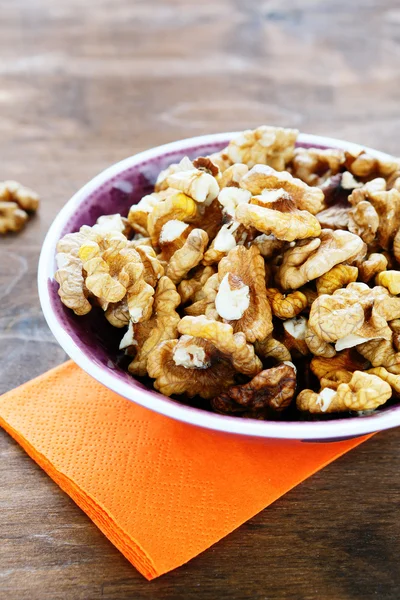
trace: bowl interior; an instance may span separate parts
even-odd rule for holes
[[[39,271],[39,289],[44,313],[53,332],[68,354],[89,373],[115,391],[152,409],[182,420],[219,430],[249,435],[303,439],[322,439],[359,434],[389,426],[382,417],[388,412],[396,410],[393,406],[381,409],[379,413],[371,416],[320,421],[294,421],[289,414],[284,422],[274,421],[260,421],[217,415],[199,408],[195,400],[190,407],[177,400],[167,398],[152,389],[150,381],[135,379],[125,371],[129,360],[117,349],[124,330],[114,328],[108,323],[100,309],[94,309],[87,315],[79,317],[61,303],[57,293],[58,285],[53,278],[56,267],[54,258],[56,241],[67,233],[78,231],[82,225],[93,225],[99,216],[116,213],[127,215],[130,206],[152,191],[158,173],[172,163],[177,162],[184,156],[193,158],[220,150],[229,141],[229,134],[224,138],[210,141],[188,140],[156,149],[150,153],[143,153],[142,158],[123,161],[101,174],[81,190],[63,209],[50,230],[42,251],[42,255],[50,252],[52,256],[42,256]],[[324,138],[314,138],[308,142],[309,136],[301,136],[298,145],[304,147],[310,146],[324,148],[341,145],[324,142]]]

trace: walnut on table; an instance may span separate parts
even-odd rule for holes
[[[5,234],[9,232],[18,232],[23,229],[31,214],[37,211],[39,204],[39,196],[32,190],[12,180],[0,182],[0,234]]]

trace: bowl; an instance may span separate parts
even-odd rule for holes
[[[63,207],[52,224],[44,241],[39,261],[38,282],[40,301],[45,318],[54,336],[68,355],[86,372],[108,388],[131,401],[169,417],[194,425],[230,434],[260,438],[274,438],[310,441],[333,441],[393,427],[400,424],[400,405],[383,408],[371,415],[335,419],[326,421],[262,421],[215,414],[192,406],[188,406],[164,396],[135,379],[124,369],[117,352],[121,331],[110,326],[104,317],[94,310],[83,317],[78,317],[62,304],[57,294],[58,284],[54,281],[56,245],[59,239],[67,233],[75,232],[84,224],[93,225],[99,216],[116,213],[127,214],[130,206],[151,191],[159,172],[173,162],[178,162],[185,154],[191,158],[212,153],[222,149],[237,132],[233,132],[189,138],[164,145],[136,154],[109,167],[82,187]],[[301,147],[336,148],[351,150],[360,147],[351,143],[335,139],[300,133],[297,144]],[[387,159],[389,155],[367,148],[368,152],[379,158]]]

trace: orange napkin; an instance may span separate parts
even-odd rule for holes
[[[216,542],[309,476],[370,436],[334,443],[308,443],[266,440],[251,440],[209,431],[175,421],[147,410],[119,396],[95,381],[71,361],[62,365],[0,397],[0,424],[52,478],[80,506],[111,541],[147,579],[151,579],[183,564]]]

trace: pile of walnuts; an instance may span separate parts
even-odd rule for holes
[[[153,192],[131,207],[127,218],[118,214],[101,217],[93,227],[83,226],[79,232],[66,235],[58,244],[56,277],[62,302],[80,316],[98,305],[111,325],[122,329],[120,347],[131,359],[128,369],[134,376],[151,377],[155,388],[167,396],[202,397],[204,406],[220,413],[263,419],[276,417],[284,411],[314,414],[372,411],[400,394],[400,160],[379,160],[361,148],[356,151],[296,147],[297,130],[263,126],[241,134],[220,152],[191,161],[186,157],[159,173]]]

